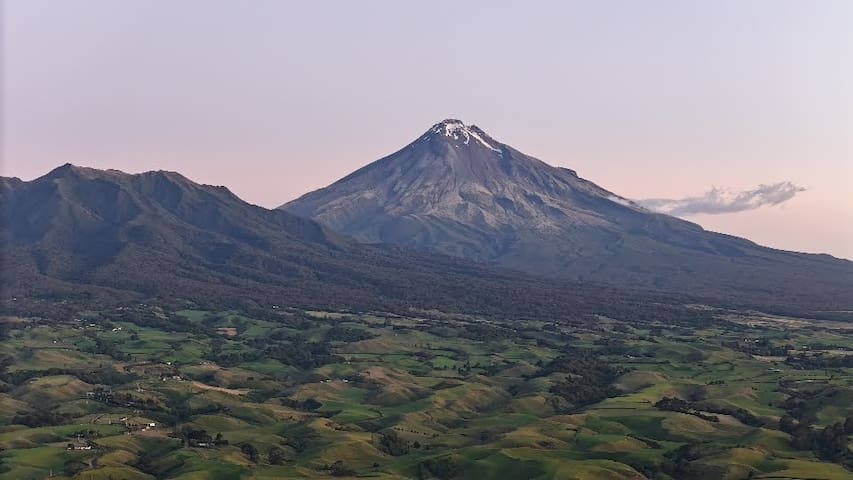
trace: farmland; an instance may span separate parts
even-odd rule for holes
[[[594,316],[559,322],[485,318],[418,311],[406,315],[377,312],[322,312],[280,308],[246,311],[223,311],[138,305],[92,311],[68,304],[47,314],[3,317],[0,347],[0,478],[169,479],[378,478],[696,479],[801,478],[831,480],[852,478],[853,390],[853,329],[849,324],[695,307],[696,315],[629,321]]]

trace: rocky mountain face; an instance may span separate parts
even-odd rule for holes
[[[534,274],[627,286],[729,297],[761,297],[819,301],[831,306],[853,302],[853,263],[824,255],[809,255],[770,249],[741,238],[706,231],[696,224],[649,211],[578,176],[574,171],[549,165],[496,140],[477,127],[453,119],[437,123],[417,139],[399,151],[370,164],[327,187],[307,194],[280,208],[313,220],[365,243],[386,243],[431,250],[523,270]]]

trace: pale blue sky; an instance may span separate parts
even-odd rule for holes
[[[497,139],[555,165],[564,166],[628,198],[696,196],[714,186],[743,190],[786,179],[808,189],[783,205],[734,214],[691,217],[708,228],[744,236],[772,246],[804,251],[823,251],[853,259],[853,1],[535,1],[404,2],[400,1],[10,0],[4,2],[3,174],[31,179],[64,162],[133,172],[154,169],[175,170],[203,183],[224,184],[250,202],[272,207],[326,184],[400,147],[443,118],[454,117],[479,125]]]

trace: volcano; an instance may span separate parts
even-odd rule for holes
[[[818,300],[827,306],[853,303],[853,263],[826,255],[795,253],[763,247],[745,239],[706,230],[694,223],[648,210],[626,198],[582,178],[573,170],[551,166],[495,139],[476,126],[450,119],[434,124],[425,133],[395,153],[374,162],[324,188],[305,195],[280,207],[363,242],[401,245],[504,266],[539,275],[608,284],[725,297],[764,297],[807,301]]]

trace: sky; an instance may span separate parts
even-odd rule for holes
[[[638,200],[667,200],[670,211],[712,230],[742,236],[772,247],[853,257],[853,1],[724,0],[712,2],[650,1],[401,1],[173,0],[7,0],[3,2],[2,175],[33,179],[64,163],[128,171],[173,170],[201,183],[224,185],[249,202],[272,208],[334,181],[356,169],[401,148],[445,117],[478,125],[496,139],[553,165],[568,167],[619,195]]]

